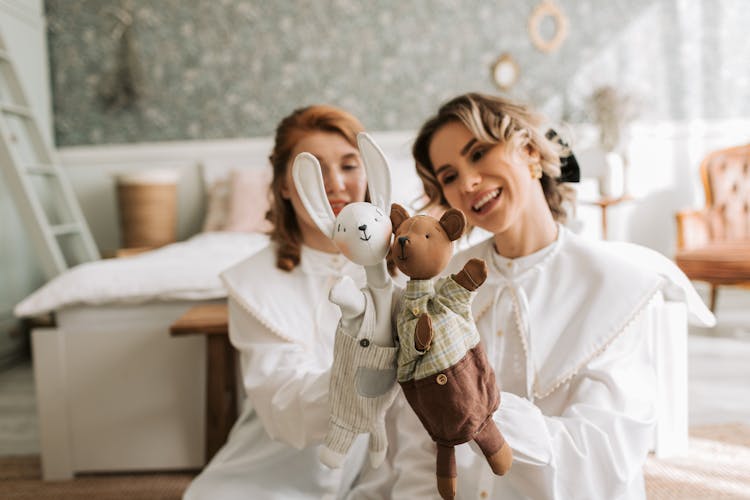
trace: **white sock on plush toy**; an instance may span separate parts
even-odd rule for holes
[[[330,468],[336,469],[340,467],[342,463],[345,456],[344,454],[338,453],[325,446],[319,447],[319,458],[322,463]]]
[[[386,450],[385,449],[378,451],[370,451],[369,454],[370,462],[372,467],[375,468],[379,467],[384,461],[386,454]]]

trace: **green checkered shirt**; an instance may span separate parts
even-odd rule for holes
[[[421,379],[440,372],[455,364],[463,358],[468,351],[479,343],[480,339],[471,311],[471,303],[475,294],[458,285],[451,277],[438,279],[434,286],[432,280],[410,280],[407,284],[402,300],[402,306],[397,318],[397,323],[400,346],[398,361],[398,380],[401,382],[412,379]],[[425,352],[417,351],[414,344],[416,325],[419,317],[426,312],[432,320],[433,336],[431,347]]]

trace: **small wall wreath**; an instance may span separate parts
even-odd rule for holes
[[[528,25],[528,29],[531,40],[535,47],[542,52],[549,53],[556,51],[561,45],[567,36],[568,32],[568,19],[557,5],[552,0],[543,0],[540,4],[535,7],[529,19]],[[546,17],[550,17],[554,23],[555,29],[554,35],[548,39],[543,36],[540,30],[541,24]]]

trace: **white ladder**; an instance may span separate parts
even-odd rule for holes
[[[39,125],[30,108],[0,32],[0,166],[19,213],[28,230],[40,258],[45,275],[50,279],[76,264],[99,259],[100,255],[73,191],[61,168],[52,160],[52,150],[40,131]]]

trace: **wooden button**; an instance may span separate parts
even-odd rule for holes
[[[445,374],[441,373],[436,378],[436,382],[440,385],[445,385],[447,382],[447,377]]]
[[[503,333],[502,329],[498,329],[496,333],[497,336],[502,336],[503,334]]]
[[[480,493],[480,497],[482,498],[486,498],[488,497],[488,493],[487,491],[483,491]]]
[[[360,341],[360,345],[365,348],[369,346],[370,345],[370,341],[369,340],[365,338]]]

